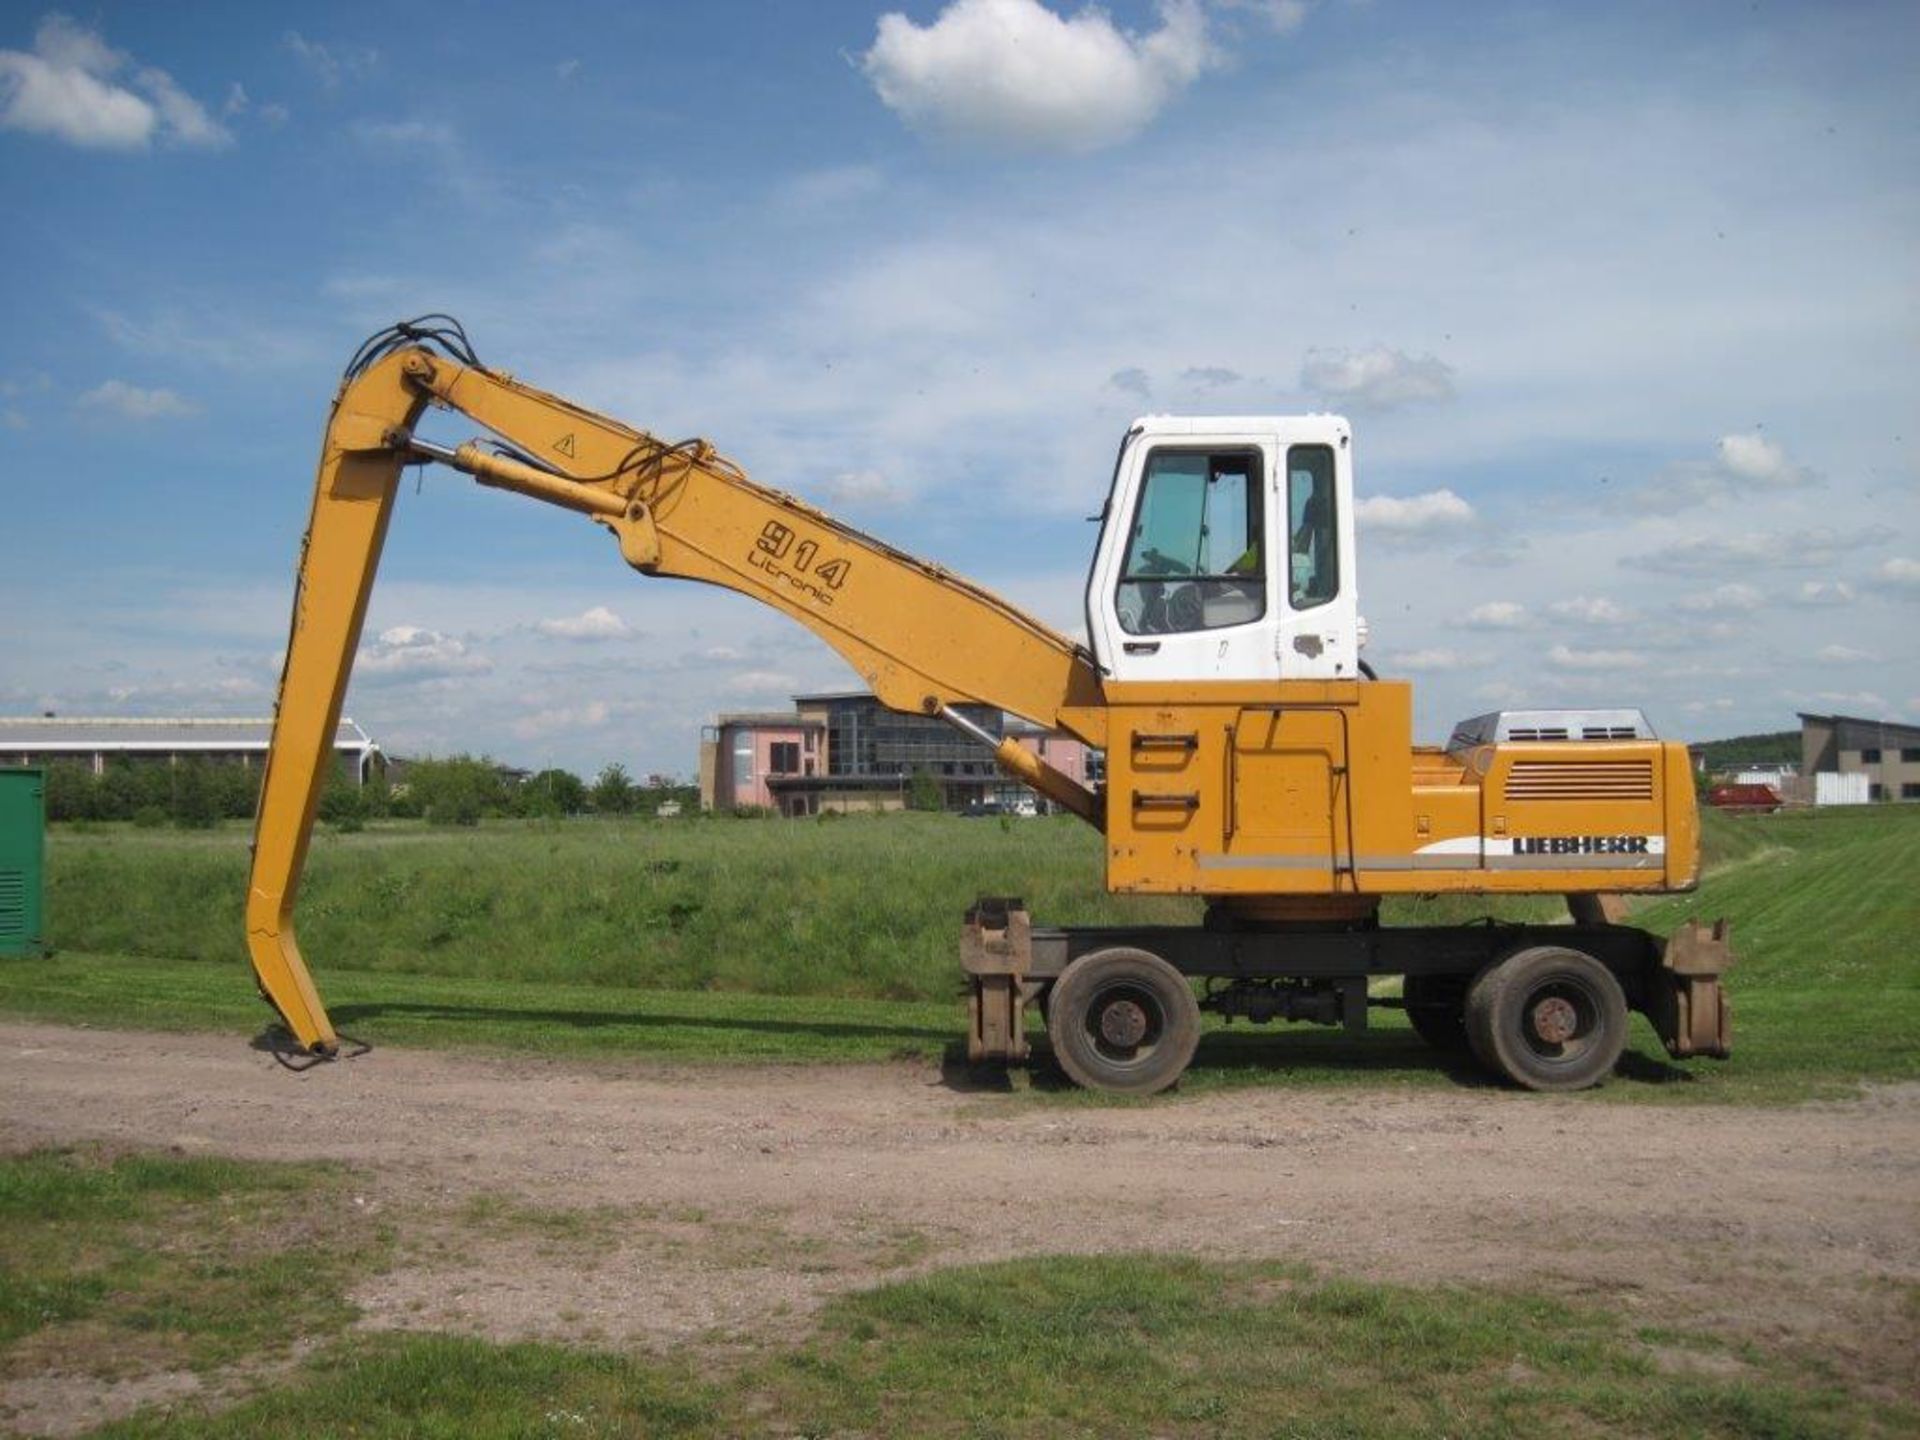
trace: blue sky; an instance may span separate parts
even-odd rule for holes
[[[1797,707],[1920,719],[1920,17],[1910,5],[1468,5],[1286,0],[1043,9],[1035,0],[957,0],[950,4],[779,4],[491,6],[102,5],[68,12],[0,4],[0,296],[0,712],[251,714],[269,709],[320,428],[342,362],[369,330],[429,308],[460,314],[486,360],[665,435],[705,434],[750,469],[1073,629],[1114,441],[1134,413],[1344,411],[1356,425],[1363,600],[1376,667],[1413,678],[1422,737],[1499,704],[1639,703],[1665,734],[1696,738],[1791,726]],[[734,596],[634,576],[593,526],[440,472],[402,497],[348,710],[391,749],[689,774],[703,720],[852,681],[838,660],[787,621]]]

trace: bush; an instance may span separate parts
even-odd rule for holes
[[[550,768],[536,774],[520,787],[516,799],[516,808],[523,814],[543,816],[578,814],[587,808],[588,790],[581,778],[563,769]]]
[[[449,796],[431,808],[427,817],[433,823],[468,827],[477,826],[482,816],[482,807],[479,797],[471,791],[460,791]]]
[[[232,764],[210,767],[209,775],[221,815],[229,819],[251,819],[256,813],[264,768]]]
[[[924,768],[916,768],[912,773],[907,803],[909,808],[916,811],[937,812],[944,808],[942,789],[937,780]]]
[[[633,809],[635,798],[632,784],[623,765],[616,762],[607,765],[600,773],[593,786],[591,797],[594,811],[604,814],[625,814]]]
[[[368,807],[366,798],[361,788],[348,781],[336,766],[329,776],[318,806],[318,818],[342,830],[357,831],[363,829]]]
[[[143,805],[132,813],[132,823],[137,827],[143,829],[155,829],[164,828],[168,822],[168,815],[163,807],[152,805]]]
[[[484,816],[503,816],[512,813],[512,796],[492,760],[462,755],[443,759],[429,759],[412,762],[406,772],[408,809],[436,824],[474,825]],[[394,814],[400,814],[399,797],[395,797]]]
[[[101,800],[95,778],[86,766],[69,762],[52,764],[47,770],[44,794],[47,816],[50,821],[80,821],[98,818],[97,809]]]
[[[170,811],[174,824],[185,829],[206,829],[214,827],[223,817],[221,791],[204,761],[194,760],[172,767],[172,790]]]

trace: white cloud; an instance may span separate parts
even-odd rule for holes
[[[1802,583],[1796,597],[1799,604],[1810,606],[1838,606],[1852,603],[1856,597],[1852,586],[1843,581],[1807,581]]]
[[[899,488],[878,470],[865,469],[840,473],[827,482],[823,488],[824,497],[831,503],[843,505],[891,505],[899,502],[902,497]]]
[[[556,638],[580,641],[597,641],[624,638],[633,633],[628,624],[618,615],[605,606],[594,606],[577,615],[539,621],[534,628],[541,634]]]
[[[165,418],[180,418],[196,414],[198,407],[174,391],[164,388],[141,388],[116,379],[111,379],[79,396],[75,403],[82,410],[111,414],[126,419],[141,421]]]
[[[1830,565],[1862,546],[1884,543],[1894,532],[1877,525],[1843,533],[1821,525],[1792,531],[1750,532],[1733,535],[1710,535],[1679,541],[1622,558],[1622,565],[1667,574],[1709,574],[1716,571],[1756,568],[1799,568]]]
[[[1602,625],[1631,621],[1634,617],[1634,612],[1605,597],[1578,596],[1552,603],[1548,609],[1558,618],[1580,624]]]
[[[1779,443],[1758,435],[1743,433],[1723,435],[1717,442],[1712,460],[1683,462],[1668,466],[1655,480],[1639,491],[1639,499],[1648,509],[1670,512],[1697,504],[1743,500],[1762,494],[1787,492],[1821,484],[1821,477],[1811,468],[1793,461]]]
[[[1724,435],[1717,443],[1717,463],[1725,473],[1756,488],[1765,489],[1783,489],[1796,488],[1809,482],[1813,474],[1807,467],[1791,462],[1781,444],[1766,438],[1749,434]]]
[[[1530,618],[1524,605],[1510,601],[1491,601],[1478,606],[1470,611],[1463,622],[1468,628],[1494,630],[1506,630],[1523,628],[1530,623]]]
[[[1548,651],[1547,662],[1556,669],[1587,672],[1632,670],[1642,668],[1646,663],[1646,658],[1636,652],[1623,650],[1603,650],[1579,651],[1557,643]]]
[[[1356,505],[1356,518],[1367,529],[1382,534],[1396,536],[1419,536],[1466,526],[1474,520],[1473,508],[1452,490],[1446,488],[1407,497],[1373,496],[1359,500]]]
[[[859,60],[878,97],[913,128],[972,143],[1006,147],[1084,152],[1115,144],[1134,135],[1213,62],[1204,14],[1195,0],[1169,0],[1161,8],[1161,29],[1140,37],[1120,30],[1104,12],[1091,6],[1066,19],[1033,0],[954,0],[925,27],[894,11],[881,16],[873,45]]]
[[[885,189],[885,175],[875,166],[855,164],[817,169],[794,176],[778,186],[773,195],[775,203],[784,209],[806,213],[831,212],[870,198]]]
[[[801,687],[801,681],[791,673],[765,670],[751,670],[737,673],[727,679],[723,688],[732,695],[791,695]]]
[[[1901,591],[1920,591],[1920,562],[1906,557],[1894,557],[1885,561],[1873,572],[1872,583],[1877,587]]]
[[[1835,663],[1852,663],[1876,661],[1881,658],[1877,653],[1856,647],[1839,644],[1830,644],[1821,648],[1817,653],[1817,658],[1824,662]]]
[[[1527,558],[1531,550],[1531,542],[1525,535],[1510,531],[1486,534],[1478,545],[1457,555],[1457,563],[1477,569],[1503,569],[1518,566]]]
[[[358,121],[351,127],[356,138],[374,148],[400,150],[444,150],[454,146],[457,137],[452,127],[446,123],[416,119],[394,121]]]
[[[312,40],[290,29],[283,37],[283,44],[322,86],[328,89],[336,88],[343,78],[363,78],[379,64],[380,52],[371,47],[330,44]]]
[[[1707,591],[1681,596],[1675,602],[1677,608],[1696,614],[1731,614],[1752,612],[1764,602],[1764,595],[1756,587],[1740,582],[1730,582]]]
[[[356,675],[376,680],[411,681],[485,673],[493,668],[491,660],[455,636],[413,625],[400,625],[381,630],[375,644],[361,649],[356,666]]]
[[[39,23],[31,52],[0,49],[0,127],[47,135],[87,148],[145,149],[157,138],[165,143],[207,147],[229,144],[232,135],[164,71],[153,66],[133,68],[127,85],[114,78],[129,67],[129,56],[108,46],[98,31],[85,29],[63,14],[51,13]]]
[[[1828,712],[1870,717],[1876,712],[1887,712],[1895,709],[1886,697],[1876,692],[1861,691],[1847,692],[1832,690],[1814,691],[1788,691],[1784,697],[1797,706],[1817,706]]]
[[[1189,367],[1181,372],[1179,379],[1190,387],[1201,390],[1214,390],[1237,384],[1245,378],[1238,372],[1223,366]]]
[[[231,134],[197,101],[180,89],[166,72],[146,67],[136,73],[135,84],[147,92],[159,113],[159,132],[164,139],[192,146],[217,147],[231,143]]]
[[[1303,24],[1311,11],[1313,0],[1214,0],[1224,10],[1246,10],[1260,15],[1275,33],[1290,34]]]
[[[215,680],[165,680],[143,681],[108,686],[103,693],[116,707],[128,707],[149,714],[164,710],[180,713],[205,713],[210,709],[230,712],[239,707],[255,708],[269,691],[262,679],[247,677],[227,677]]]
[[[515,737],[524,740],[534,740],[561,733],[569,734],[600,729],[606,726],[613,717],[613,707],[605,700],[592,700],[576,706],[565,706],[542,709],[513,721],[510,728]]]
[[[1396,349],[1378,346],[1358,351],[1310,351],[1301,368],[1301,387],[1332,404],[1360,410],[1385,411],[1410,403],[1450,401],[1455,394],[1452,368],[1433,356],[1412,357]]]
[[[1110,387],[1123,393],[1134,395],[1143,401],[1151,400],[1151,382],[1148,373],[1140,367],[1129,367],[1114,372],[1109,378],[1107,383]]]
[[[1383,658],[1388,669],[1416,672],[1448,672],[1479,668],[1489,663],[1487,657],[1442,647],[1435,647],[1388,655]]]

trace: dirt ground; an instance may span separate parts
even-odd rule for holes
[[[932,1267],[1039,1253],[1145,1250],[1299,1260],[1326,1272],[1379,1280],[1503,1284],[1599,1302],[1648,1325],[1695,1327],[1819,1351],[1859,1383],[1892,1391],[1909,1383],[1916,1339],[1911,1289],[1920,1275],[1920,1085],[1878,1089],[1859,1101],[1773,1110],[1639,1106],[1499,1092],[1249,1091],[1118,1107],[1047,1103],[1032,1096],[967,1093],[928,1066],[698,1068],[506,1060],[387,1050],[295,1075],[234,1039],[0,1024],[0,1147],[96,1141],[265,1159],[338,1159],[364,1177],[351,1202],[400,1231],[399,1262],[356,1295],[369,1324],[657,1346],[688,1342],[720,1348],[794,1334],[832,1294]]]

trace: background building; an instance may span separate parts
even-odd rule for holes
[[[1865,777],[1867,800],[1920,800],[1920,726],[1854,717],[1801,713],[1802,775],[1816,778],[1823,774]]]
[[[793,796],[776,793],[773,781],[813,777],[821,770],[825,728],[823,720],[789,711],[724,714],[702,731],[699,770],[702,809],[728,809],[747,806],[779,809],[784,814],[812,813],[797,808]]]
[[[0,717],[0,763],[30,765],[79,762],[99,776],[111,761],[172,765],[186,759],[254,767],[264,762],[272,731],[272,719],[232,718],[42,717]],[[364,784],[375,767],[385,765],[381,747],[349,717],[338,725],[333,748],[344,776],[355,784]]]
[[[938,790],[942,808],[953,810],[1032,799],[1031,793],[1001,772],[986,749],[939,718],[889,711],[867,692],[842,692],[795,697],[794,711],[723,714],[701,732],[700,784],[703,809],[763,806],[789,816],[827,811],[905,809],[918,777]],[[985,706],[960,706],[961,714],[995,737],[1009,735],[1081,783],[1099,783],[1099,756],[1072,738],[1029,727],[1011,727],[1000,710]]]

